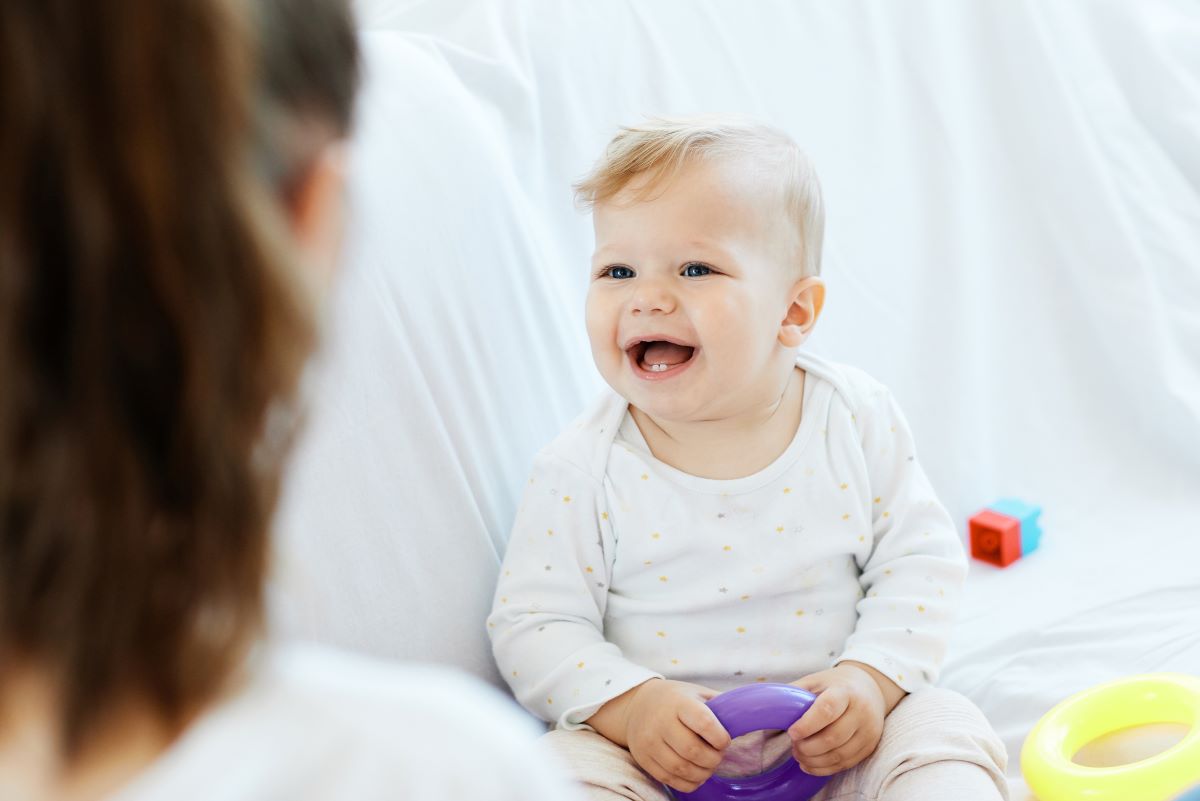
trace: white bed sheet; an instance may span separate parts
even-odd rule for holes
[[[1014,495],[1045,506],[1042,549],[1003,571],[976,563],[943,682],[979,701],[1015,753],[1022,735],[1053,701],[1105,678],[1158,667],[1200,673],[1196,636],[1200,614],[1200,204],[1200,19],[1185,2],[867,3],[716,2],[380,2],[359,3],[368,66],[352,169],[353,224],[345,273],[331,310],[326,348],[311,378],[312,414],[288,486],[279,527],[279,570],[272,592],[274,626],[281,635],[325,640],[392,657],[453,663],[498,684],[482,626],[517,497],[533,453],[581,408],[599,385],[585,342],[580,312],[591,238],[588,220],[573,209],[569,189],[619,123],[644,113],[723,110],[753,113],[783,126],[810,151],[824,183],[829,212],[825,270],[831,299],[812,346],[823,355],[859,365],[892,386],[909,416],[928,471],[958,521],[999,496]]]
[[[1051,707],[1068,696],[1098,684],[1131,675],[1165,671],[1196,674],[1200,665],[1200,634],[1196,622],[1200,601],[1200,587],[1195,582],[1150,590],[1065,616],[1046,618],[1042,624],[999,636],[960,636],[942,683],[967,695],[983,708],[1009,751],[1012,766],[1010,776],[1018,776],[1018,756],[1029,729]],[[1014,614],[1031,618],[1046,614],[1035,594],[1026,592],[1026,602],[1014,604]],[[969,617],[959,627],[981,624],[982,620]]]

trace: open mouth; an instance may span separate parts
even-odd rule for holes
[[[627,353],[636,372],[647,378],[665,377],[683,371],[693,360],[698,348],[683,343],[659,339],[638,340],[627,349]]]

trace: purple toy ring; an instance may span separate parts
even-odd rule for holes
[[[817,698],[813,693],[788,684],[763,683],[743,686],[714,697],[707,704],[732,738],[760,730],[786,730],[808,710]],[[818,777],[805,773],[794,759],[789,757],[781,764],[761,774],[735,778],[715,775],[691,793],[672,791],[674,797],[682,801],[805,801],[817,793],[831,777]]]

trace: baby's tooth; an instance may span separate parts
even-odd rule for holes
[[[668,367],[665,363],[654,363],[649,366],[649,370],[657,372],[665,371]]]

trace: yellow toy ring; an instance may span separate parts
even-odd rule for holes
[[[1073,695],[1050,710],[1031,731],[1021,750],[1021,767],[1028,785],[1041,801],[1167,801],[1200,781],[1200,678],[1179,674],[1148,674],[1114,681]],[[1125,728],[1158,723],[1177,723],[1190,727],[1182,741],[1157,755],[1125,765],[1110,767],[1087,767],[1071,761],[1080,748],[1099,737]]]

